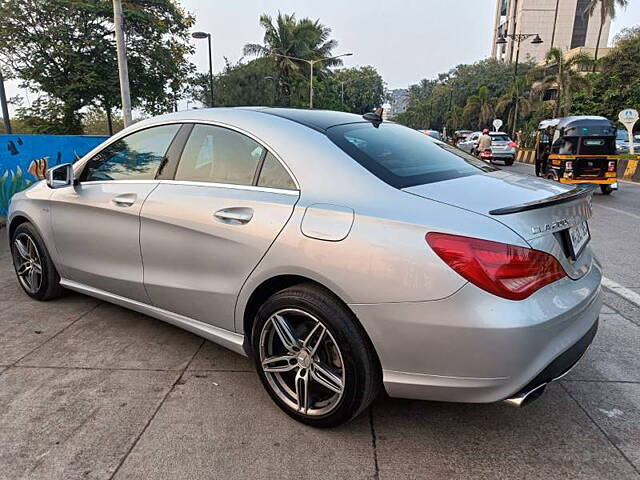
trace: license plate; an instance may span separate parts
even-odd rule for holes
[[[574,256],[574,259],[578,257],[590,239],[590,234],[588,226],[587,221],[583,222],[568,229],[568,231],[570,240]]]

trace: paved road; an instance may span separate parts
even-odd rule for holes
[[[503,478],[540,479],[640,479],[640,308],[608,290],[598,337],[579,366],[567,378],[551,386],[543,398],[521,411],[504,405],[459,405],[380,398],[368,412],[349,425],[331,431],[311,429],[294,422],[279,411],[266,396],[248,360],[159,321],[75,293],[49,304],[32,301],[20,291],[11,269],[5,241],[0,242],[0,479],[233,479],[237,478],[298,479],[362,478],[367,479],[486,479]],[[590,222],[597,251],[607,266],[607,277],[637,292],[639,286],[637,253],[640,187],[625,185],[610,198],[596,198],[595,218]]]

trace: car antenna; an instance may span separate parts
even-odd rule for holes
[[[384,110],[381,106],[372,112],[368,112],[363,115],[363,119],[372,123],[376,129],[383,121],[383,114]]]

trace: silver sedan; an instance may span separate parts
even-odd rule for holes
[[[17,278],[27,295],[39,300],[51,300],[69,288],[169,322],[253,359],[261,382],[276,404],[294,419],[316,426],[334,426],[350,420],[366,409],[382,388],[395,397],[461,402],[507,402],[520,407],[540,395],[548,383],[566,373],[579,359],[595,335],[601,303],[601,269],[589,247],[590,192],[499,170],[446,144],[372,114],[361,116],[337,112],[258,108],[193,110],[150,119],[123,130],[74,164],[50,168],[46,179],[13,197],[7,227]]]

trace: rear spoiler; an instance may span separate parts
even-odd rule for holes
[[[507,207],[492,210],[488,213],[491,215],[504,215],[528,211],[568,202],[592,195],[594,191],[595,187],[587,184],[582,184],[572,190],[553,196],[543,199],[535,201]]]

